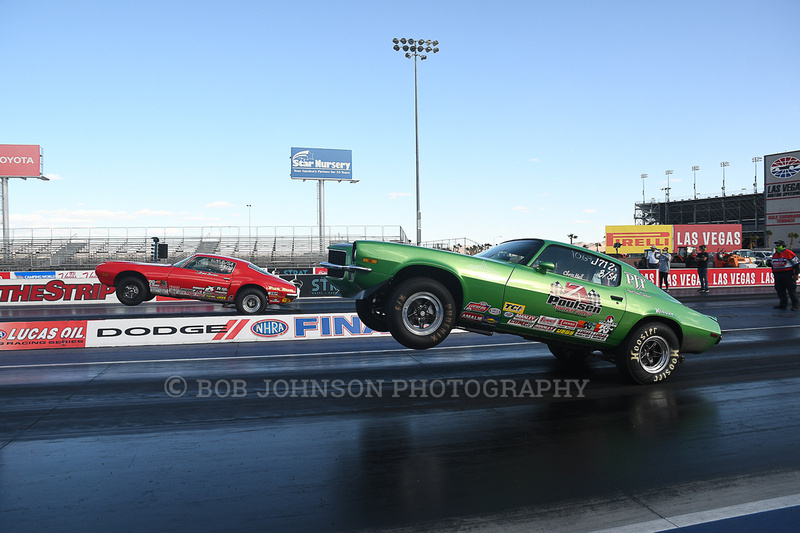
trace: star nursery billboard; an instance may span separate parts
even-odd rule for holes
[[[16,145],[0,144],[0,177],[38,177],[42,175],[41,156],[41,150],[39,145]]]
[[[293,148],[291,150],[291,179],[336,180],[352,180],[352,150],[347,150],[308,148]]]

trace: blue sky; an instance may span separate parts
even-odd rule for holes
[[[289,179],[290,147],[352,149],[355,184],[329,183],[325,186],[327,226],[398,225],[415,238],[414,63],[392,49],[392,37],[438,39],[441,52],[419,64],[420,167],[423,241],[464,237],[481,243],[525,236],[601,241],[606,225],[633,224],[634,203],[642,199],[642,172],[647,198],[663,198],[669,168],[672,199],[692,196],[692,165],[698,165],[697,192],[703,197],[721,193],[723,161],[727,161],[726,193],[753,192],[754,156],[800,149],[800,29],[800,4],[796,0],[651,2],[546,1],[306,2],[238,1],[82,1],[0,0],[0,47],[2,63],[0,90],[0,144],[40,144],[50,182],[10,180],[10,227],[151,227],[248,226],[248,211],[252,226],[317,226],[316,184]],[[759,191],[763,191],[763,168],[758,169]]]

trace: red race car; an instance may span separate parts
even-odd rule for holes
[[[299,289],[293,284],[278,277],[247,261],[218,255],[196,254],[173,265],[119,261],[104,262],[97,266],[95,271],[101,283],[116,288],[116,295],[122,304],[135,306],[158,295],[223,303],[233,303],[241,314],[256,314],[264,311],[268,305],[289,303],[299,295]]]

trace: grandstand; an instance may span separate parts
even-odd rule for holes
[[[410,242],[401,226],[331,226],[326,228],[325,238],[320,240],[317,227],[265,227],[207,226],[201,227],[93,228],[46,228],[10,229],[8,242],[4,242],[0,264],[0,271],[27,271],[47,269],[72,270],[92,270],[101,262],[112,260],[151,262],[153,258],[153,237],[158,238],[160,243],[168,245],[169,258],[161,261],[173,263],[197,253],[211,253],[241,258],[270,269],[293,267],[305,268],[315,266],[327,258],[327,246],[332,243],[365,239],[406,243]]]

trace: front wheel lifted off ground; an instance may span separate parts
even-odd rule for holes
[[[651,322],[640,326],[634,330],[621,347],[615,358],[617,368],[625,378],[635,383],[644,384],[659,382],[668,378],[676,367],[679,361],[679,341],[673,330],[665,324],[657,322]]]
[[[455,323],[456,316],[454,299],[446,287],[437,281],[429,278],[412,278],[401,283],[392,294],[385,306],[386,323],[391,334],[400,344],[413,349],[426,349],[437,345],[448,336]]]
[[[138,305],[150,297],[149,291],[144,281],[136,277],[126,277],[116,284],[116,294],[119,301],[125,305],[132,306]]]

